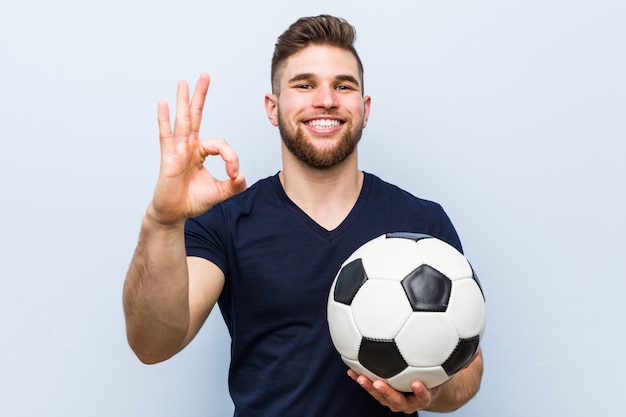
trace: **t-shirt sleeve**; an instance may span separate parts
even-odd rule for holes
[[[461,242],[457,232],[445,210],[439,205],[437,204],[441,210],[440,225],[440,234],[438,238],[448,243],[454,247],[460,252],[463,253],[463,250]]]
[[[219,205],[214,207],[205,213],[199,216],[187,219],[185,226],[185,243],[187,256],[191,256],[200,257],[208,260],[218,266],[226,276],[227,274],[226,243],[223,237],[228,236],[223,212]]]

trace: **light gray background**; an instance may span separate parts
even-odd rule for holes
[[[371,118],[361,145],[361,168],[444,205],[460,233],[467,253],[482,279],[488,302],[488,324],[483,345],[486,369],[483,386],[477,398],[454,416],[621,416],[624,387],[625,250],[626,64],[626,3],[620,0],[412,1],[321,1],[311,4],[294,1],[160,1],[0,0],[0,279],[0,416],[228,416],[232,409],[226,389],[227,337],[220,315],[215,313],[186,351],[162,365],[140,365],[127,346],[121,304],[121,285],[137,239],[140,221],[151,196],[159,164],[155,103],[161,98],[173,102],[177,80],[186,78],[193,84],[202,70],[214,77],[206,107],[203,137],[226,137],[239,154],[249,184],[280,169],[278,132],[267,122],[262,103],[269,86],[269,61],[276,37],[297,17],[328,12],[347,18],[358,28],[358,47],[366,68],[366,92],[373,97]],[[221,174],[221,163],[208,164]]]

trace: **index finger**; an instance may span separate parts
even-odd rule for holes
[[[239,160],[236,153],[224,139],[215,139],[211,140],[205,140],[201,142],[201,148],[204,154],[203,157],[210,155],[220,155],[225,164],[227,175],[231,178],[236,178],[239,171]]]

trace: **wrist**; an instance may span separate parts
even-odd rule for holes
[[[146,212],[143,219],[143,227],[152,230],[157,230],[166,232],[171,231],[178,231],[183,230],[186,219],[185,217],[181,218],[166,218],[163,216],[158,214],[151,203]]]

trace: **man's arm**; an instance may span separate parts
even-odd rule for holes
[[[349,376],[359,384],[382,404],[396,412],[401,411],[408,414],[420,410],[439,412],[448,412],[456,410],[468,402],[479,391],[483,370],[483,362],[482,353],[480,348],[467,367],[460,371],[444,384],[429,390],[419,381],[414,381],[411,385],[413,392],[409,394],[398,392],[382,380],[370,381],[366,376],[356,374],[352,369],[348,371]]]
[[[448,381],[438,387],[431,389],[431,402],[424,408],[429,411],[442,412],[448,412],[456,410],[465,404],[476,395],[480,387],[483,371],[483,359],[481,350],[480,349],[467,367],[460,371]]]
[[[158,115],[161,150],[161,167],[153,198],[143,220],[138,244],[125,280],[123,296],[128,341],[140,360],[147,363],[155,363],[166,359],[177,353],[194,337],[215,303],[223,286],[224,277],[220,269],[208,261],[197,258],[187,258],[184,240],[184,223],[187,218],[203,213],[219,202],[245,189],[245,180],[239,171],[238,157],[224,140],[199,140],[199,133],[204,103],[209,84],[209,75],[201,74],[190,102],[187,83],[181,81],[178,85],[175,129],[171,129],[168,104],[159,102]],[[202,165],[208,155],[220,155],[225,162],[228,179],[221,181],[214,178]]]
[[[223,273],[217,266],[201,258],[186,257],[182,227],[165,228],[145,218],[143,222],[139,242],[126,277],[123,296],[124,310],[126,319],[127,337],[130,345],[140,360],[145,363],[154,363],[166,360],[184,348],[198,332],[214,305],[222,289],[224,281]]]

